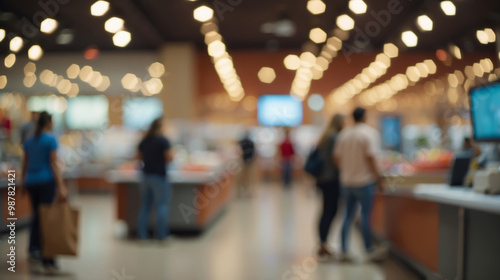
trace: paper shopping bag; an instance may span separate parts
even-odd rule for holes
[[[78,251],[78,231],[79,211],[71,206],[68,202],[47,204],[40,205],[39,211],[40,217],[40,227],[42,243],[42,254],[44,258],[53,258],[56,256],[63,255],[76,256]]]

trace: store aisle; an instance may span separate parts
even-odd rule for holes
[[[67,258],[61,259],[61,267],[70,274],[55,279],[108,280],[158,280],[162,279],[185,280],[252,280],[261,279],[278,280],[282,279],[339,280],[380,280],[384,279],[397,280],[413,280],[418,278],[393,260],[389,260],[380,266],[368,263],[361,264],[319,263],[314,258],[316,236],[315,232],[319,202],[313,189],[295,186],[291,191],[285,192],[276,185],[263,185],[252,199],[239,199],[232,203],[221,220],[207,232],[197,237],[174,238],[168,245],[144,244],[115,238],[118,228],[113,221],[114,217],[113,201],[111,195],[81,195],[76,203],[82,210],[82,227],[81,254],[78,259]],[[26,261],[27,231],[20,231],[18,235],[18,260],[16,273],[7,272],[4,261],[0,266],[0,278],[12,280],[23,279],[49,279],[43,276],[29,275]],[[356,232],[352,239],[353,249],[360,260],[364,256],[360,253],[362,247],[360,234]],[[6,243],[3,237],[0,246],[2,252],[6,251]],[[338,244],[338,234],[332,237],[332,245]],[[338,220],[332,233],[337,233]]]

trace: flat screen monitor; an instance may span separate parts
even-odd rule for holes
[[[500,142],[500,81],[473,88],[469,91],[472,123],[474,138],[477,141],[485,141]]]
[[[108,122],[108,108],[109,110],[108,99],[103,95],[97,95],[93,96],[80,96],[68,99],[68,106],[66,112],[66,124],[69,129],[80,130],[86,130],[99,129],[105,127]]]
[[[394,116],[386,116],[382,117],[381,124],[382,144],[384,148],[396,151],[401,151],[401,121],[400,117]]]
[[[136,130],[147,130],[152,122],[163,114],[163,106],[162,102],[158,98],[150,97],[139,97],[135,98],[131,98],[124,101],[123,106],[123,122],[125,127]]]
[[[302,109],[303,109],[301,101],[295,97],[290,95],[264,95],[259,97],[257,110],[259,123],[264,126],[299,126],[302,122],[303,114]]]

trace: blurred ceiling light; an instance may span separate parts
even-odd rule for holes
[[[483,68],[484,72],[490,72],[492,71],[494,66],[493,65],[493,64],[490,59],[486,58],[488,59],[482,59],[480,62],[481,67]]]
[[[82,67],[79,73],[79,77],[82,81],[86,82],[90,81],[91,77],[93,73],[93,71],[92,67],[91,67],[87,65],[87,66]]]
[[[213,57],[221,57],[226,51],[226,47],[224,43],[220,41],[214,41],[208,45],[208,54]]]
[[[34,60],[32,61],[36,61],[38,60],[43,56],[43,52],[42,48],[38,45],[32,45],[28,51],[28,55],[29,59]]]
[[[319,44],[325,42],[327,38],[327,33],[320,28],[314,28],[310,30],[309,37],[313,42]]]
[[[358,14],[362,14],[366,13],[367,7],[366,3],[362,0],[350,0],[349,3],[349,8],[353,13]]]
[[[452,1],[442,1],[440,4],[441,8],[445,14],[445,15],[450,16],[454,16],[456,13],[456,8]]]
[[[410,31],[406,31],[404,32],[403,32],[401,37],[404,44],[409,47],[414,47],[416,46],[418,42],[418,38],[414,32]]]
[[[415,66],[411,66],[407,68],[406,75],[410,81],[415,82],[417,82],[420,78],[420,74],[418,70]]]
[[[459,82],[455,74],[449,74],[448,77],[448,84],[452,87],[456,87],[458,86]]]
[[[35,73],[36,71],[36,66],[33,62],[29,62],[25,65],[24,70],[25,75],[27,75],[31,73]]]
[[[28,88],[31,88],[35,83],[37,79],[35,74],[33,73],[29,73],[28,76],[27,74],[23,80],[23,84]]]
[[[459,47],[455,45],[452,45],[450,48],[450,52],[452,53],[454,57],[458,59],[462,59],[461,51]]]
[[[276,76],[276,74],[273,68],[267,67],[263,67],[259,70],[258,75],[258,77],[261,82],[266,83],[271,83],[275,80]]]
[[[486,33],[488,40],[488,42],[493,43],[496,41],[496,35],[494,31],[490,28],[485,28],[487,29],[484,29],[485,34]]]
[[[327,46],[332,49],[332,50],[337,51],[341,50],[342,46],[342,42],[339,38],[335,37],[330,37],[327,41]]]
[[[113,42],[115,46],[120,47],[124,47],[128,45],[130,43],[131,39],[131,33],[127,31],[118,31],[113,37]]]
[[[159,62],[154,62],[149,66],[148,71],[151,77],[158,78],[162,76],[165,72],[165,68],[163,64]]]
[[[51,79],[52,79],[53,72],[49,70],[46,69],[42,71],[40,75],[40,81],[44,84],[49,84]]]
[[[300,58],[296,55],[295,55],[289,54],[291,55],[286,56],[284,60],[284,64],[286,69],[291,70],[297,70],[300,66],[301,62]]]
[[[310,52],[304,52],[300,55],[301,65],[308,68],[309,68],[313,66],[315,64],[316,60],[316,56]]]
[[[338,16],[336,20],[336,23],[339,28],[345,31],[352,30],[354,27],[355,23],[353,19],[347,15],[345,14]]]
[[[419,26],[422,31],[432,31],[433,27],[433,21],[426,15],[422,15],[417,18],[417,22]]]
[[[326,6],[324,2],[320,0],[309,0],[307,4],[307,8],[309,12],[315,15],[321,14],[325,12],[326,8]]]
[[[90,80],[89,83],[92,87],[96,88],[102,83],[103,79],[102,74],[100,72],[94,71]]]
[[[71,89],[69,93],[68,94],[67,93],[68,97],[74,97],[78,95],[79,91],[79,87],[77,83],[72,83],[71,85]]]
[[[91,15],[96,16],[103,16],[109,9],[109,2],[100,0],[91,5]]]
[[[64,45],[70,44],[73,41],[74,37],[73,30],[67,28],[62,30],[61,31],[57,37],[56,40],[57,44]]]
[[[320,111],[323,109],[324,105],[325,102],[323,97],[319,94],[314,94],[310,95],[307,101],[308,106],[311,110],[316,111]]]
[[[69,80],[65,79],[62,79],[57,85],[57,90],[62,94],[68,94],[70,92],[71,88],[71,84],[72,84]]]
[[[105,76],[102,76],[102,80],[103,79],[101,83],[97,88],[96,86],[96,90],[100,91],[101,92],[102,92],[108,89],[110,85],[110,81],[109,77]]]
[[[17,52],[22,48],[24,43],[22,38],[18,36],[12,38],[9,44],[10,50],[13,52]]]
[[[4,40],[3,39],[5,38],[6,33],[4,29],[0,29],[0,42]]]
[[[415,66],[418,70],[422,78],[426,78],[428,76],[429,72],[429,70],[426,64],[421,62],[419,64],[418,62]]]
[[[4,60],[4,64],[6,68],[10,68],[15,64],[16,60],[16,55],[14,54],[9,54]]]
[[[77,78],[80,72],[80,68],[77,64],[73,64],[69,66],[66,72],[68,77],[68,78],[73,79]]]
[[[398,47],[391,43],[386,43],[385,45],[384,43],[383,52],[390,58],[394,58],[398,56]]]
[[[210,32],[218,32],[218,25],[213,22],[207,22],[203,23],[200,30],[201,30],[201,33],[205,35]]]
[[[47,18],[41,22],[40,29],[43,33],[50,34],[54,32],[57,28],[58,27],[58,23],[55,19],[49,18]]]
[[[465,77],[461,71],[457,70],[454,73],[457,79],[459,84],[463,84],[465,80]]]
[[[326,71],[328,69],[329,65],[329,61],[325,58],[321,56],[317,58],[315,64],[319,66],[323,71]]]
[[[427,67],[429,75],[430,74],[435,74],[437,70],[437,67],[433,60],[430,59],[424,60],[423,64],[424,63]]]
[[[124,28],[124,20],[120,18],[116,17],[112,17],[106,21],[105,24],[105,30],[110,33],[116,33]]]
[[[193,15],[194,19],[200,22],[205,22],[211,19],[212,19],[214,11],[210,8],[204,5],[197,8],[193,11]]]
[[[478,63],[474,63],[472,67],[473,72],[475,76],[480,77],[482,77],[484,74],[484,70],[480,64]]]
[[[6,88],[5,87],[7,84],[7,77],[4,75],[0,75],[0,89]]]
[[[134,88],[138,82],[138,78],[134,74],[130,73],[126,73],[128,74],[125,74],[121,81],[123,88],[126,89],[130,90]]]
[[[488,42],[488,37],[487,33],[483,30],[477,30],[476,34],[478,41],[482,44],[488,44],[489,40]]]

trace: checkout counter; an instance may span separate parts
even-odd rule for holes
[[[375,238],[388,242],[391,246],[391,251],[428,279],[490,280],[499,279],[500,267],[500,196],[489,195],[476,193],[470,188],[452,187],[443,182],[445,178],[438,179],[432,175],[436,181],[425,184],[414,184],[412,180],[408,181],[403,178],[393,179],[394,184],[389,186],[384,193],[380,193],[376,195],[372,217],[372,224]],[[430,178],[424,176],[426,181]]]
[[[174,233],[200,233],[216,221],[223,213],[231,198],[233,177],[238,167],[230,162],[224,165],[208,170],[189,171],[185,170],[168,170],[169,182],[172,186],[173,192],[170,208],[169,225],[170,231]],[[125,222],[128,229],[128,235],[132,237],[137,234],[137,227],[138,217],[141,201],[139,188],[141,172],[136,170],[110,170],[107,175],[107,180],[116,185],[115,196],[117,219]],[[150,218],[150,226],[153,230],[154,220],[154,210]]]

